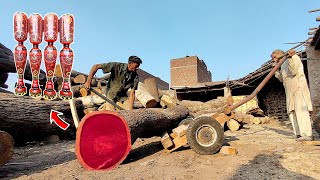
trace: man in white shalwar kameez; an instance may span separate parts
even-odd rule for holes
[[[294,132],[295,137],[300,141],[311,140],[313,139],[312,134],[312,128],[310,116],[309,112],[313,111],[312,106],[309,88],[308,89],[307,81],[305,76],[302,62],[298,55],[296,55],[294,50],[290,50],[287,56],[287,60],[282,64],[280,70],[276,71],[275,75],[283,84],[285,89],[286,97],[287,113],[289,114],[289,118],[292,124]],[[274,62],[277,62],[284,54],[284,52],[280,50],[273,51],[271,56]]]

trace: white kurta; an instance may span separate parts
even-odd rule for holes
[[[298,55],[293,55],[292,58],[289,58],[282,64],[280,72],[278,70],[274,75],[281,81],[282,81],[285,89],[286,95],[287,110],[290,119],[293,126],[295,135],[310,136],[312,135],[312,130],[310,117],[309,112],[313,110],[312,105],[310,94],[303,68],[303,65]]]

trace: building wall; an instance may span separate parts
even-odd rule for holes
[[[202,83],[203,82],[210,82],[212,81],[212,77],[211,72],[207,70],[207,67],[204,61],[202,60],[200,60],[196,63],[198,63],[197,72],[198,82]]]
[[[314,115],[316,115],[320,110],[320,50],[314,50],[314,47],[311,46],[306,49],[308,61],[307,62],[308,69],[309,83],[310,90],[311,96],[312,101],[314,110]]]
[[[145,79],[150,78],[155,78],[157,79],[158,89],[164,90],[168,90],[169,88],[169,84],[166,82],[162,80],[158,77],[156,77],[149,73],[141,69],[140,68],[137,72],[139,76],[139,80],[140,82],[144,82]]]
[[[188,56],[182,58],[172,59],[170,64],[171,82],[171,87],[182,86],[189,86],[196,85],[199,83],[212,81],[210,71],[208,71],[206,66],[205,63],[196,56]]]

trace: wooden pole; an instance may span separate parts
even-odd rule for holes
[[[69,99],[70,108],[74,124],[77,130],[79,123],[79,119],[75,105],[73,99],[71,99],[70,101]]]
[[[315,9],[313,10],[309,10],[308,13],[312,13],[315,12],[320,11],[320,9]]]

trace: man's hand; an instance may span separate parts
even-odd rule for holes
[[[102,68],[101,65],[102,64],[95,64],[91,69],[87,78],[87,80],[84,85],[84,86],[86,89],[90,89],[91,85],[91,82],[93,77],[97,71],[97,70]]]
[[[296,54],[296,51],[294,49],[290,49],[288,52],[288,56],[289,58]]]

